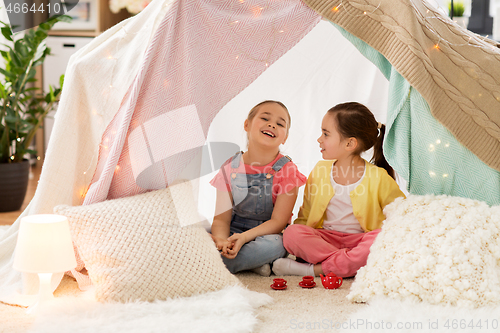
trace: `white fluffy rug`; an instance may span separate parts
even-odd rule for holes
[[[423,196],[410,195],[407,199],[398,198],[383,209],[387,218],[370,251],[366,266],[362,267],[357,274],[348,298],[358,302],[369,301],[374,296],[385,296],[395,299],[403,300],[410,299],[438,305],[456,305],[460,307],[500,306],[500,206],[489,207],[486,203],[465,198],[429,195]]]
[[[58,299],[49,307],[39,314],[28,332],[35,333],[54,333],[122,332],[214,332],[218,333],[225,332],[231,333],[246,332],[252,332],[258,320],[255,314],[257,308],[272,302],[272,298],[265,294],[254,292],[238,286],[234,286],[219,291],[186,298],[173,299],[168,301],[144,302],[139,302],[123,304],[119,303],[100,303],[88,297],[66,297]]]
[[[423,302],[401,301],[384,297],[371,300],[368,306],[363,308],[350,316],[348,320],[336,323],[337,327],[341,332],[372,333],[379,332],[403,333],[422,332],[477,333],[497,332],[500,328],[500,307],[486,307],[471,309],[449,306],[433,305]],[[333,328],[327,327],[323,325],[322,329],[326,331]],[[320,331],[319,326],[310,330]]]

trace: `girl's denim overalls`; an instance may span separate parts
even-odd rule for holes
[[[280,170],[284,165],[290,161],[290,157],[284,156],[276,161],[269,173],[253,174],[236,173],[235,171],[239,166],[241,159],[242,152],[238,152],[233,158],[231,162],[232,173],[229,175],[233,200],[233,213],[230,228],[230,234],[241,233],[257,226],[271,218],[274,206],[272,200],[272,195],[273,175]],[[262,236],[243,245],[237,255],[234,259],[229,259],[222,256],[223,261],[231,273],[235,273],[239,271],[253,269],[274,261],[285,256],[286,252],[283,246],[282,238],[282,234],[271,234]]]

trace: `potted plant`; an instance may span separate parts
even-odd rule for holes
[[[0,83],[0,211],[12,211],[20,209],[26,192],[29,174],[29,161],[24,158],[26,154],[32,154],[36,153],[30,146],[37,131],[40,127],[44,118],[54,107],[60,96],[63,80],[63,75],[60,79],[60,88],[50,87],[50,91],[44,95],[33,85],[38,81],[35,77],[36,71],[35,67],[43,63],[46,56],[50,54],[50,49],[46,47],[45,41],[52,26],[59,21],[71,22],[70,16],[61,15],[52,17],[37,27],[26,31],[22,39],[14,36],[10,25],[0,21],[3,26],[0,30],[8,42],[0,52],[3,59],[3,66],[0,64],[0,72],[4,79]]]
[[[452,14],[452,20],[460,26],[466,29],[467,27],[469,18],[466,16],[464,16],[465,9],[465,5],[464,2],[459,0],[455,0],[454,2],[453,0],[453,7],[452,9],[451,0],[448,4],[448,9],[450,14]]]

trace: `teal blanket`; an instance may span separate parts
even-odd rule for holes
[[[432,116],[429,106],[425,100],[392,66],[384,56],[364,42],[337,25],[333,24],[363,55],[377,66],[389,81],[389,100],[386,129],[386,134],[383,147],[386,158],[389,163],[407,182],[408,191],[412,194],[422,195],[427,194],[444,194],[480,200],[492,205],[500,204],[500,172],[487,166],[471,152],[456,140],[454,136]]]

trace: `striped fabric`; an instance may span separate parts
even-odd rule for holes
[[[157,30],[146,54],[144,63],[114,118],[104,133],[100,146],[97,168],[84,201],[84,205],[143,193],[148,190],[164,188],[173,182],[196,155],[203,145],[211,122],[221,108],[265,71],[272,64],[298,42],[320,21],[321,17],[298,0],[269,1],[257,0],[235,1],[178,1],[174,2]],[[81,288],[85,288],[92,283],[87,275],[78,273],[85,265],[77,255],[78,268],[72,271]]]
[[[142,193],[149,189],[163,188],[173,181],[192,159],[197,152],[195,148],[202,146],[212,120],[220,109],[254,80],[312,29],[321,17],[297,0],[272,1],[222,1],[178,1],[174,3],[158,29],[147,53],[145,62],[118,113],[104,134],[100,150],[97,171],[85,199],[85,204]]]
[[[336,26],[346,38],[352,42],[360,51],[364,55],[377,66],[390,81],[386,136],[384,143],[384,154],[391,165],[407,182],[409,192],[413,194],[433,194],[437,195],[444,194],[484,201],[491,205],[500,204],[500,173],[494,169],[489,167],[463,145],[441,124],[432,116],[429,106],[426,101],[417,90],[412,87],[379,52],[341,28]]]

